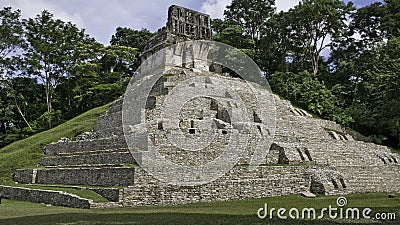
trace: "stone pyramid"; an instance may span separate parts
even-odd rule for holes
[[[345,128],[333,122],[316,118],[305,111],[294,107],[291,103],[278,97],[262,85],[233,75],[231,71],[212,61],[200,60],[204,55],[214,55],[215,45],[200,41],[175,45],[153,58],[145,53],[142,58],[147,60],[141,68],[141,73],[150,75],[136,77],[131,93],[113,103],[105,114],[100,117],[94,131],[80,136],[75,140],[61,140],[45,147],[46,158],[41,159],[41,168],[15,171],[14,180],[18,183],[83,187],[94,191],[110,200],[109,204],[100,204],[68,194],[37,191],[22,188],[0,187],[0,192],[8,198],[85,208],[92,207],[167,205],[254,198],[294,194],[309,192],[327,195],[372,192],[400,192],[400,157],[390,152],[387,147],[356,140]],[[204,22],[209,17],[181,7],[171,6],[169,21],[179,27],[189,20],[191,25],[187,30],[198,38],[197,30],[205,29]],[[139,117],[138,123],[126,124],[127,119],[135,116],[126,113],[127,106],[134,108],[139,101],[135,94],[143,92],[148,83],[152,83],[144,100],[146,106],[142,108],[138,105]],[[166,27],[151,42],[171,43],[184,34],[169,32],[172,28]],[[207,168],[200,165],[213,165],[217,162],[224,166]],[[146,149],[136,140],[145,137]],[[154,47],[147,47],[148,51],[154,51]],[[149,155],[153,157],[148,167]],[[190,168],[202,168],[193,172]]]

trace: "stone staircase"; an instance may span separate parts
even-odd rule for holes
[[[127,186],[133,184],[133,179],[135,161],[130,153],[127,149],[119,148],[125,144],[119,145],[118,139],[113,138],[109,139],[104,139],[68,142],[60,142],[49,145],[45,148],[45,153],[48,157],[43,158],[40,163],[41,168],[26,170],[22,169],[15,172],[14,179],[17,183],[32,184],[59,184],[78,185],[101,186]]]
[[[42,190],[35,190],[34,185],[39,185],[44,186],[83,189],[87,189],[97,193],[110,201],[110,203],[95,203],[87,198],[85,204],[81,204],[81,200],[76,199],[69,204],[67,205],[57,201],[45,201],[49,198],[44,197],[42,203],[65,206],[82,208],[95,207],[108,207],[120,205],[120,198],[123,188],[134,184],[134,178],[136,163],[130,152],[126,148],[125,139],[115,136],[110,138],[90,139],[86,140],[66,141],[61,141],[47,145],[44,151],[47,156],[40,161],[38,168],[32,169],[21,169],[16,171],[13,178],[16,183],[23,184],[28,184],[33,186],[31,192],[40,193],[40,196],[49,195],[55,195],[53,191],[49,192]],[[39,202],[36,198],[27,198],[26,201]],[[21,192],[22,189],[16,188],[15,192]],[[80,198],[76,196],[70,196],[70,198]],[[80,203],[75,205],[73,202]],[[64,199],[64,197],[55,199]]]
[[[122,134],[121,118],[122,100],[112,103],[106,114],[100,116],[97,124],[93,132],[83,134],[79,136],[74,140],[64,139],[46,146],[44,152],[46,156],[40,162],[36,169],[20,169],[14,172],[13,180],[24,187],[6,186],[0,186],[0,192],[4,198],[14,200],[80,208],[92,208],[115,207],[121,206],[123,192],[123,188],[134,184],[134,177],[137,164],[128,149],[125,140]],[[49,189],[60,188],[64,190],[73,189],[82,189],[92,191],[100,195],[111,202],[104,203],[97,203],[89,199],[82,198],[64,191],[44,190],[47,186]]]
[[[347,186],[357,193],[362,193],[366,190],[370,190],[372,192],[400,192],[400,188],[398,184],[400,184],[400,178],[399,174],[400,168],[400,164],[395,165],[367,166],[341,166],[335,167],[342,172],[345,177],[347,177]]]

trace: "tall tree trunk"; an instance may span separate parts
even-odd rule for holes
[[[30,124],[26,119],[21,109],[22,108],[20,108],[15,96],[14,97],[14,102],[18,112],[20,114],[24,121],[26,123],[30,130],[32,130],[32,128]]]
[[[313,56],[313,75],[316,80],[319,70],[319,54],[317,54]]]
[[[46,100],[48,116],[48,125],[50,129],[52,127],[51,122],[51,116],[52,104],[51,84],[51,80],[47,71],[45,72],[46,80],[46,91],[45,89],[46,95]]]

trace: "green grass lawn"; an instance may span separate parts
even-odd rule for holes
[[[72,138],[84,132],[91,131],[96,125],[99,115],[103,114],[109,108],[109,104],[93,109],[54,128],[34,135],[28,138],[13,143],[0,149],[0,182],[4,182],[12,180],[12,175],[16,169],[27,168],[34,168],[44,156],[43,151],[44,147],[48,144],[59,140],[60,138],[65,137]]]
[[[247,200],[223,202],[203,203],[198,203],[186,205],[157,207],[156,206],[106,209],[92,209],[88,210],[59,207],[49,207],[39,204],[28,203],[3,200],[3,202],[0,206],[0,224],[8,224],[33,225],[37,224],[66,225],[81,225],[106,224],[110,225],[129,224],[152,224],[156,225],[169,224],[264,224],[372,224],[400,224],[399,219],[389,221],[365,220],[332,220],[328,219],[318,220],[281,220],[277,218],[269,219],[259,219],[256,215],[257,210],[265,205],[263,203],[268,203],[269,207],[279,208],[282,207],[289,209],[294,207],[300,209],[307,207],[312,207],[319,210],[328,206],[337,207],[336,202],[337,196],[319,196],[313,199],[309,199],[296,195],[286,196]],[[373,209],[372,216],[376,212],[385,212],[396,213],[396,216],[400,217],[400,198],[397,193],[397,198],[389,199],[387,194],[383,193],[373,193],[371,194],[359,194],[346,196],[348,201],[347,207],[358,207],[361,209],[368,207]]]

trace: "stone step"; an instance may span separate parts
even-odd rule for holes
[[[6,186],[0,185],[0,192],[3,198],[16,201],[24,201],[36,203],[40,203],[47,204],[55,206],[63,206],[75,208],[90,208],[94,201],[88,199],[82,198],[76,195],[60,191],[46,190],[41,190],[32,188],[16,187]]]
[[[129,186],[134,184],[134,176],[135,168],[127,167],[104,167],[102,168],[51,168],[27,170],[16,170],[14,177],[14,181],[25,184],[58,184],[79,185],[102,186]]]
[[[301,157],[297,151],[298,147],[307,149],[314,162],[320,164],[325,164],[329,162],[328,164],[339,165],[384,165],[383,161],[378,157],[378,153],[389,155],[390,151],[387,147],[359,141],[333,140],[325,140],[323,141],[314,139],[310,140],[302,140],[300,143],[298,139],[290,137],[278,136],[277,138],[278,142],[276,142],[279,146],[284,147],[290,156],[299,161]],[[394,161],[392,164],[396,164]]]
[[[65,185],[64,185],[46,185],[46,187],[51,188],[61,188],[66,189],[66,188],[70,189],[83,190],[87,190],[95,192],[103,197],[113,203],[118,202],[119,202],[121,193],[123,192],[123,190],[118,188],[106,187],[86,186]],[[28,188],[36,189],[34,188],[39,184],[27,184]],[[40,185],[41,188],[44,185]]]
[[[111,150],[126,149],[128,148],[124,137],[122,136],[118,136],[116,137],[99,139],[75,141],[59,142],[52,143],[46,146],[44,153],[47,155],[74,154],[80,154],[91,153],[100,151],[105,150]]]
[[[290,163],[294,164],[303,161],[303,157],[308,162],[325,165],[337,165],[346,166],[351,165],[355,166],[370,165],[384,165],[383,161],[376,155],[376,151],[369,148],[364,148],[356,143],[349,143],[346,145],[343,140],[335,145],[328,142],[317,142],[302,144],[275,142],[276,146],[283,147],[286,156]],[[274,150],[268,154],[268,160],[277,161],[279,157]]]
[[[125,151],[123,152],[110,152],[90,154],[74,155],[59,156],[53,157],[48,157],[44,158],[40,161],[40,165],[45,166],[56,166],[60,167],[65,166],[77,166],[100,165],[115,165],[132,164],[136,164],[135,160],[129,151]]]
[[[48,166],[38,167],[38,169],[78,169],[97,168],[113,168],[130,167],[134,167],[138,165],[134,164],[81,164],[79,165],[65,165],[61,166],[61,165],[52,166]]]
[[[94,203],[94,202],[90,204],[90,208],[92,209],[99,208],[119,208],[123,207],[123,204],[121,203],[115,202],[99,203]]]

